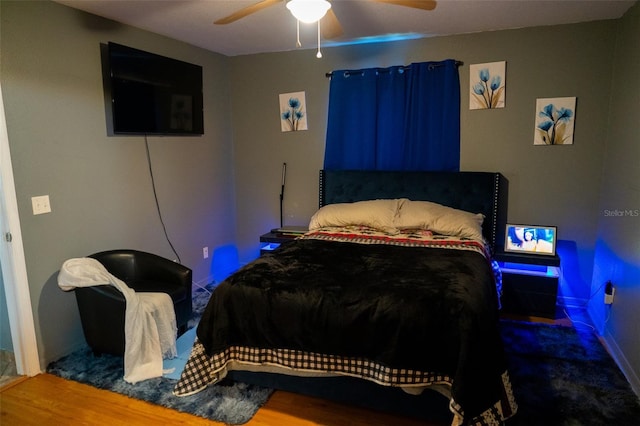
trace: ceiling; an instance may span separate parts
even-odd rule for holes
[[[558,0],[552,1],[508,0],[438,0],[437,7],[432,12],[365,0],[331,0],[332,7],[344,30],[343,36],[334,40],[322,40],[323,47],[366,42],[427,37],[526,27],[551,25],[619,18],[634,4],[636,0]],[[116,21],[176,39],[215,52],[230,56],[270,52],[296,50],[296,21],[287,10],[283,1],[230,24],[214,25],[214,21],[245,7],[259,2],[261,0],[53,0],[59,3]],[[300,23],[300,36],[303,49],[315,49],[317,44],[317,25]]]

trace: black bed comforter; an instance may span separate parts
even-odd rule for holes
[[[451,384],[453,404],[467,420],[491,412],[498,418],[508,418],[510,408],[504,406],[505,386],[509,388],[506,363],[498,327],[498,299],[493,272],[489,261],[476,251],[326,241],[301,239],[291,242],[249,264],[216,287],[197,330],[197,336],[209,357],[218,354],[232,346],[256,348],[277,348],[331,355],[352,359],[364,359],[392,369],[394,374],[429,372]],[[410,377],[401,379],[400,383],[412,383]]]

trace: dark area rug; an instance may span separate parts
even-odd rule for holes
[[[592,330],[515,321],[502,321],[502,331],[514,393],[519,406],[518,413],[507,425],[539,426],[544,425],[601,425],[640,426],[640,402],[624,376]]]

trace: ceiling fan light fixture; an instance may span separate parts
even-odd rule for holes
[[[331,4],[326,0],[291,0],[285,5],[296,19],[305,23],[313,23],[319,21],[327,12],[331,8]]]

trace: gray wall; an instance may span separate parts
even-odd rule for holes
[[[619,22],[615,47],[613,82],[611,88],[611,105],[606,139],[600,208],[592,291],[596,295],[590,305],[590,310],[620,364],[627,372],[634,371],[635,375],[628,374],[636,390],[640,395],[640,189],[640,12],[640,2],[636,4]],[[602,305],[602,284],[611,279],[617,289],[610,310]]]
[[[109,21],[50,2],[23,2],[1,1],[1,78],[20,219],[41,364],[60,357],[84,342],[73,293],[64,293],[57,286],[57,271],[66,259],[115,248],[133,248],[148,251],[173,259],[174,255],[164,236],[155,206],[143,137],[107,137],[99,44],[112,41],[201,65],[204,72],[205,135],[201,137],[148,137],[159,202],[169,236],[183,263],[193,269],[195,282],[206,283],[210,278],[211,258],[203,260],[202,247],[208,246],[211,254],[215,247],[235,241],[233,162],[228,65],[228,58],[180,42]],[[50,195],[52,213],[35,216],[31,212],[31,196]]]

